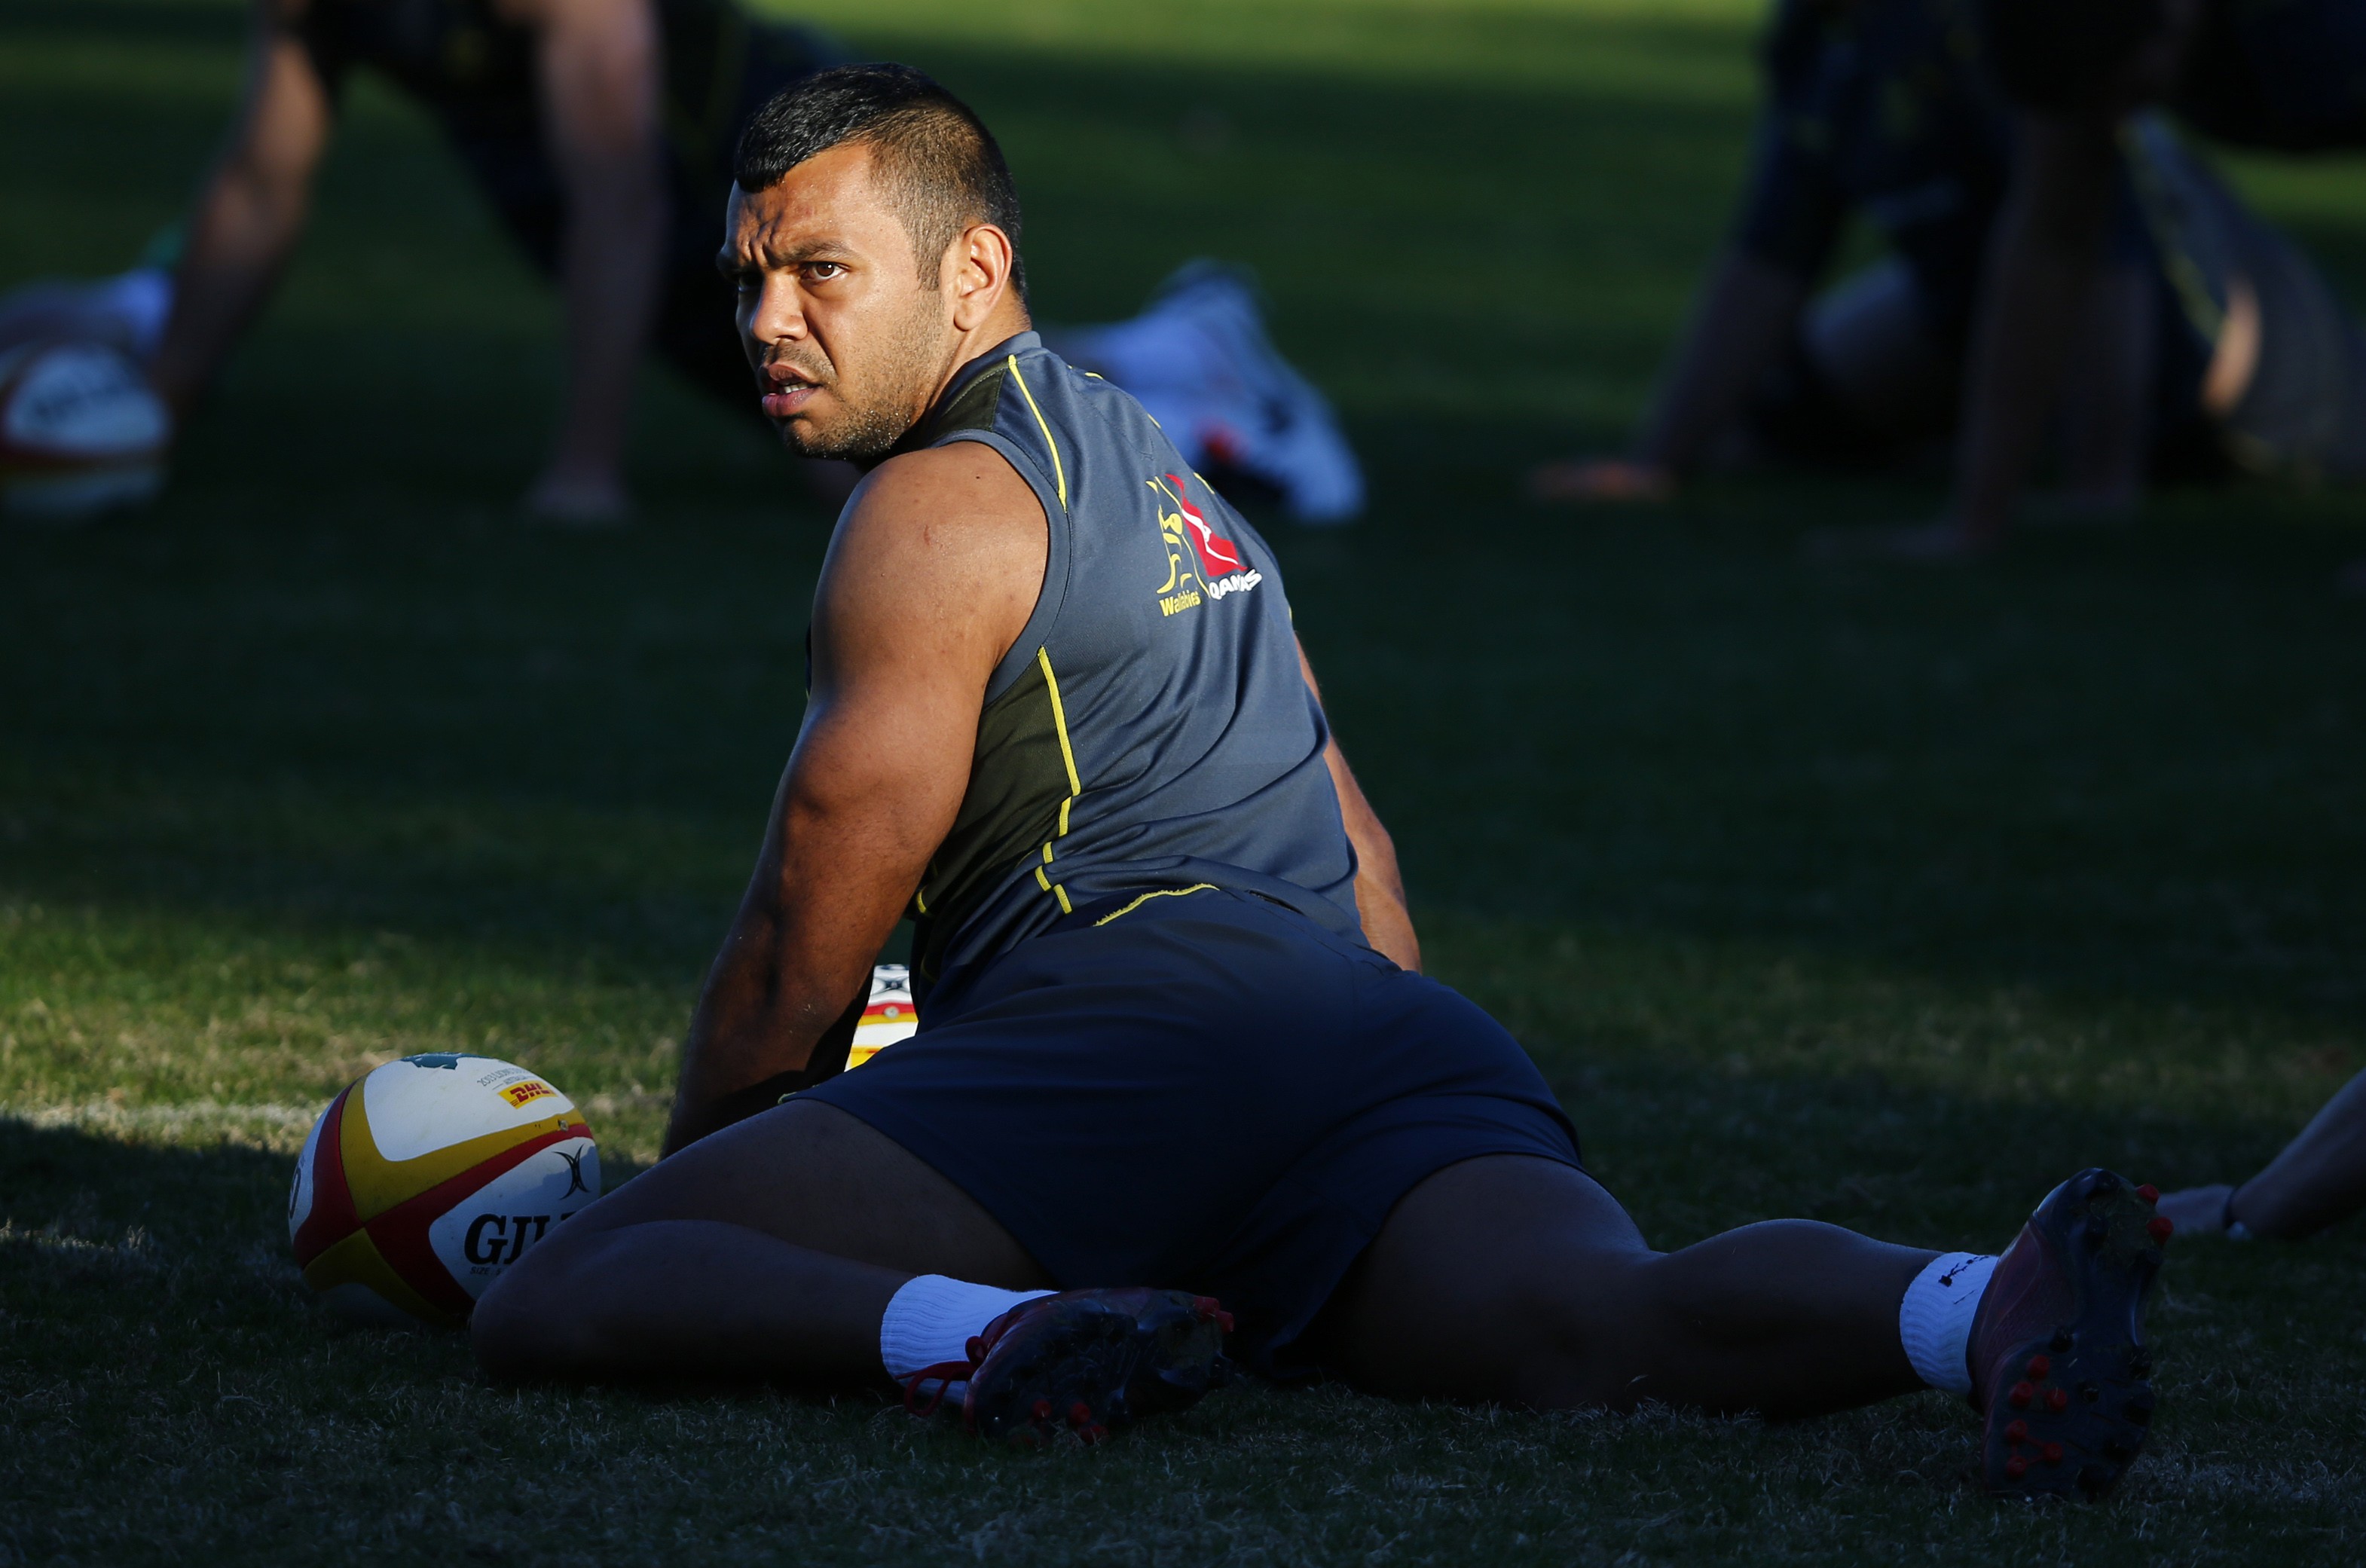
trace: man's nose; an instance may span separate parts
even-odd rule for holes
[[[777,275],[765,277],[748,322],[749,335],[762,344],[803,338],[807,333],[801,294],[792,276]]]

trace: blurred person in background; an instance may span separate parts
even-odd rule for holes
[[[390,80],[430,113],[510,234],[563,293],[569,359],[555,433],[525,504],[540,517],[574,524],[616,521],[629,509],[622,462],[633,375],[644,348],[653,348],[696,383],[743,402],[749,383],[711,264],[738,128],[747,113],[784,83],[844,55],[810,30],[751,19],[727,0],[256,0],[243,102],[221,155],[198,195],[177,260],[87,288],[78,304],[71,288],[20,298],[11,336],[43,328],[111,336],[146,362],[151,381],[177,417],[197,402],[266,300],[298,244],[344,85],[357,67]],[[52,322],[22,319],[45,309]]]
[[[593,525],[621,521],[630,509],[623,463],[633,375],[645,349],[736,408],[747,407],[750,379],[713,263],[739,127],[752,109],[790,81],[851,56],[818,31],[750,17],[727,0],[255,0],[245,97],[224,152],[199,194],[184,244],[167,240],[131,272],[96,283],[36,285],[0,300],[0,346],[45,339],[106,343],[141,363],[176,423],[202,396],[268,298],[299,243],[344,85],[356,67],[377,71],[428,110],[508,231],[564,297],[568,372],[547,457],[524,499],[528,513],[552,522]],[[1179,272],[1136,321],[1070,330],[1078,355],[1155,400],[1189,457],[1233,481],[1273,491],[1302,522],[1347,522],[1362,507],[1361,474],[1323,398],[1273,350],[1246,277],[1209,263]],[[816,471],[817,487],[841,500],[851,473]]]
[[[2257,1237],[2298,1241],[2366,1209],[2366,1074],[2360,1074],[2322,1108],[2301,1133],[2264,1168],[2242,1182],[2203,1186],[2163,1195],[2159,1211],[2171,1218],[2180,1235],[2222,1235],[2239,1241]]]
[[[2076,370],[2077,321],[2104,267],[2113,185],[2124,177],[2131,119],[2158,104],[2207,137],[2232,145],[2296,153],[2366,146],[2366,6],[2356,0],[1982,0],[1987,46],[1997,81],[2016,105],[2020,152],[1996,237],[1966,394],[1966,427],[1954,497],[1940,523],[1897,536],[1898,548],[1936,556],[1978,552],[2001,539],[2040,455],[2045,421]],[[2313,270],[2237,248],[2217,298],[2222,372],[2215,387],[2251,467],[2310,477],[2356,478],[2366,471],[2366,351]]]
[[[1663,500],[1687,470],[1757,457],[1859,463],[1889,461],[1954,435],[1989,242],[2012,184],[2016,145],[2011,110],[1983,68],[1973,0],[1785,0],[1763,52],[1769,84],[1754,168],[1732,243],[1705,288],[1690,331],[1628,457],[1545,466],[1530,480],[1541,499],[1578,501]],[[2354,354],[2361,337],[2304,254],[2252,213],[2153,116],[2131,125],[2124,165],[2103,194],[2109,246],[2077,319],[2059,423],[2067,511],[2110,513],[2132,504],[2148,477],[2212,474],[2232,462],[2270,470],[2296,465],[2313,433],[2284,400],[2262,392],[2261,366],[2273,365],[2278,385],[2306,381],[2327,357]],[[1846,282],[1811,298],[1854,215],[1880,231],[1889,254]],[[2366,468],[2366,417],[2358,417],[2341,441],[2315,443],[2321,467]]]

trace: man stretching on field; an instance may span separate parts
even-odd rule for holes
[[[796,449],[871,468],[839,524],[816,595],[809,704],[753,879],[693,1022],[665,1160],[542,1242],[483,1297],[473,1328],[484,1367],[500,1377],[713,1376],[954,1393],[977,1431],[1020,1442],[1106,1428],[1197,1395],[1235,1358],[1268,1374],[1323,1368],[1373,1392],[1547,1406],[1670,1404],[1802,1416],[1938,1385],[1988,1411],[1987,1475],[2000,1490],[2101,1493],[2140,1446],[2154,1404],[2138,1319],[2168,1231],[2145,1190],[2091,1170],[2055,1190],[2002,1259],[1896,1247],[1808,1221],[1755,1224],[1663,1256],[1583,1168],[1570,1124],[1517,1043],[1470,1002],[1422,976],[1390,842],[1329,734],[1270,549],[1186,467],[1133,400],[1042,349],[1015,282],[1019,207],[994,141],[968,109],[917,72],[865,65],[825,72],[773,98],[742,135],[723,259],[765,409]],[[927,996],[920,1032],[846,1073],[820,1049],[907,907]]]

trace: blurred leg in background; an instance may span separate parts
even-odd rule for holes
[[[2160,1200],[2160,1210],[2174,1221],[2180,1235],[2222,1234],[2235,1239],[2259,1237],[2298,1241],[2366,1209],[2366,1074],[2360,1074],[2322,1108],[2301,1133],[2263,1170],[2235,1185],[2216,1184],[2169,1193]]]

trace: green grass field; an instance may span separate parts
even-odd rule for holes
[[[615,1176],[648,1160],[693,991],[734,901],[799,712],[800,635],[828,525],[756,430],[652,377],[638,437],[642,525],[622,536],[555,536],[516,524],[557,373],[556,312],[414,113],[368,85],[354,94],[301,265],[188,440],[171,497],[150,513],[82,531],[0,533],[0,1562],[2354,1562],[2366,1549],[2366,1265],[2354,1227],[2304,1247],[2182,1247],[2155,1304],[2165,1400],[2151,1454],[2104,1507],[1995,1506],[1969,1484],[1973,1416],[1935,1394],[1804,1426],[1388,1405],[1339,1390],[1232,1392],[1103,1450],[1012,1459],[879,1401],[489,1388],[458,1337],[340,1332],[317,1314],[286,1250],[281,1209],[294,1146],[342,1082],[400,1053],[466,1048],[525,1058],[591,1105]],[[2357,500],[2231,490],[2166,498],[2135,529],[2030,536],[1989,566],[1942,573],[1812,561],[1800,536],[1928,514],[1935,491],[1805,479],[1708,484],[1668,514],[1579,518],[1518,502],[1522,463],[1619,436],[1721,227],[1750,115],[1752,0],[871,1],[851,36],[941,73],[998,127],[1023,186],[1039,313],[1071,321],[1126,313],[1174,263],[1208,253],[1260,268],[1283,345],[1335,395],[1370,461],[1378,506],[1353,533],[1272,531],[1340,732],[1398,838],[1436,971],[1512,1021],[1571,1106],[1595,1169],[1664,1247],[1745,1220],[1797,1213],[1924,1245],[1994,1247],[2061,1174],[2100,1161],[2168,1186],[2247,1171],[2366,1059],[2366,606],[2333,592],[2336,564],[2366,549]],[[0,281],[119,267],[183,201],[237,86],[236,0],[9,0],[0,10]],[[2242,169],[2247,186],[2366,300],[2366,186],[2357,163]]]

